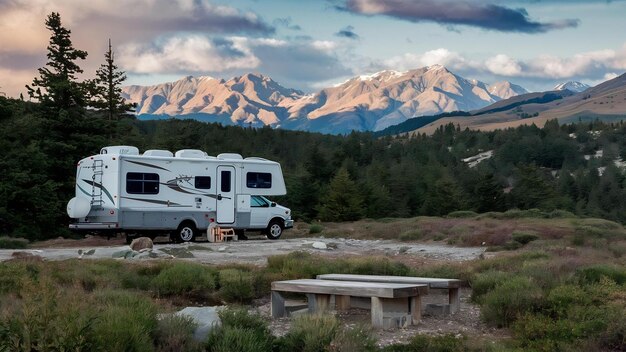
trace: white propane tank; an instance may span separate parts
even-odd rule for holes
[[[68,202],[67,207],[67,213],[70,218],[82,218],[86,217],[89,213],[91,209],[91,201],[85,198],[75,197]]]

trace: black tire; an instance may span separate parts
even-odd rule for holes
[[[280,238],[283,232],[284,228],[284,221],[278,219],[274,219],[272,220],[271,220],[265,232],[267,238],[271,240],[276,240]]]
[[[195,226],[192,222],[187,221],[180,224],[173,237],[174,237],[175,241],[180,242],[190,242],[194,241],[198,231]]]
[[[126,244],[130,245],[132,242],[132,241],[135,237],[128,234],[125,235],[125,240]]]
[[[238,240],[248,240],[248,238],[245,234],[245,230],[241,229],[237,229],[236,228],[235,233],[237,236]]]

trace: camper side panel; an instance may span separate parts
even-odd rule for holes
[[[200,230],[207,229],[210,218],[215,218],[215,164],[205,160],[197,160],[168,158],[134,157],[123,157],[121,164],[121,171],[119,175],[122,219],[121,226],[126,229],[149,230],[172,230],[177,228],[182,221],[189,220],[193,221]]]

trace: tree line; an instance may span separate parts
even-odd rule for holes
[[[28,88],[36,102],[0,97],[0,147],[3,152],[0,164],[0,234],[33,239],[45,239],[67,234],[66,202],[73,197],[76,161],[96,153],[105,145],[133,145],[142,149],[200,149],[214,155],[224,152],[235,152],[247,156],[258,156],[281,162],[289,193],[278,201],[291,208],[297,220],[351,221],[366,218],[405,217],[422,215],[441,216],[460,209],[481,212],[536,208],[547,210],[563,209],[577,214],[605,218],[626,223],[626,180],[620,160],[626,159],[626,125],[597,122],[562,125],[550,120],[542,129],[533,125],[489,132],[463,130],[453,125],[442,126],[433,134],[410,137],[376,136],[370,133],[353,133],[341,136],[266,128],[245,128],[185,120],[140,121],[127,113],[131,107],[120,96],[120,86],[126,75],[116,67],[111,45],[95,81],[78,82],[75,75],[82,71],[77,63],[88,54],[72,47],[69,31],[62,26],[59,15],[52,13],[45,22],[52,33],[48,50],[48,62]],[[472,167],[463,159],[491,150],[494,155]]]

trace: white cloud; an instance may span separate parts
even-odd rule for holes
[[[135,73],[210,72],[218,72],[233,69],[252,69],[258,67],[260,61],[251,51],[246,38],[238,37],[231,38],[231,46],[225,50],[219,48],[208,38],[197,35],[183,37],[172,37],[157,45],[148,47],[137,44],[124,45],[120,47],[118,59],[122,68]]]
[[[407,53],[400,56],[393,57],[383,62],[383,66],[396,70],[408,70],[426,66],[431,66],[436,64],[440,64],[452,69],[463,69],[474,65],[474,64],[457,53],[444,48],[440,48],[420,54]]]
[[[485,65],[486,69],[495,74],[505,76],[514,76],[522,74],[522,68],[520,64],[515,60],[504,54],[500,54],[493,57],[489,58],[485,61]]]

